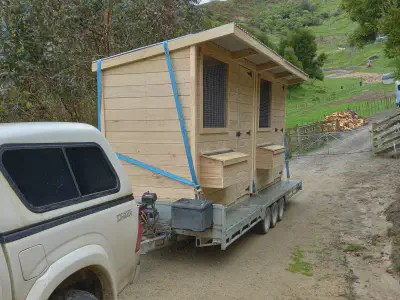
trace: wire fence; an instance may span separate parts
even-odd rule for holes
[[[356,130],[349,132],[343,132],[338,120],[332,120],[330,121],[324,120],[326,116],[324,115],[320,118],[325,121],[320,121],[310,124],[298,126],[286,129],[286,135],[289,157],[303,155],[301,156],[309,155],[321,155],[346,154],[359,153],[358,147],[347,140],[348,145],[347,150],[345,144],[340,142],[350,137]],[[368,117],[385,110],[394,108],[396,105],[393,97],[387,97],[380,100],[361,103],[352,103],[348,105],[346,109],[356,113],[360,116]],[[341,149],[333,152],[332,145],[335,145]],[[371,148],[361,150],[364,152],[370,152]],[[324,151],[319,150],[324,147]],[[352,148],[357,150],[348,150]],[[331,141],[337,141],[334,143]]]

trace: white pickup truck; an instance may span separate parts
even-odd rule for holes
[[[117,299],[117,294],[138,274],[140,250],[141,226],[138,220],[138,208],[133,199],[131,185],[110,145],[99,131],[92,126],[74,123],[23,123],[0,125],[0,244],[0,300],[45,300],[49,299],[76,300],[102,300]]]

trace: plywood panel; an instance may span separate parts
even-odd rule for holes
[[[158,121],[106,121],[107,130],[116,132],[121,131],[146,132],[158,131],[173,132],[181,132],[180,124],[178,120],[160,120]],[[185,120],[185,126],[187,131],[191,131],[192,125],[190,120]]]
[[[120,109],[136,109],[141,108],[146,109],[159,108],[157,109],[166,108],[172,108],[176,109],[175,101],[173,96],[169,96],[165,97],[155,97],[133,98],[105,98],[105,110]],[[191,105],[189,96],[179,96],[181,107],[187,108]]]
[[[115,121],[130,120],[140,121],[153,120],[178,120],[178,116],[177,112],[175,108],[169,108],[167,109],[137,109],[115,110],[105,110],[105,117],[106,121],[115,120]],[[182,112],[185,119],[190,119],[190,112],[191,114],[190,108],[183,108]]]
[[[103,77],[104,86],[107,87],[130,86],[153,85],[166,84],[171,83],[169,72],[161,72],[157,73],[152,73],[130,74],[110,74]],[[175,71],[175,79],[178,84],[182,83],[186,83],[190,82],[189,71]]]
[[[104,98],[114,98],[129,97],[133,98],[154,97],[158,97],[173,96],[172,84],[161,84],[159,85],[153,85],[131,86],[114,86],[105,88],[104,93]],[[177,84],[177,87],[179,96],[190,96],[190,83],[183,83],[181,84]]]

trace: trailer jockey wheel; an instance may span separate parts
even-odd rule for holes
[[[254,231],[259,234],[267,234],[270,228],[271,222],[272,215],[271,217],[271,212],[270,208],[267,208],[265,212],[265,219],[261,220],[259,223],[254,226]]]
[[[277,202],[275,202],[271,207],[271,212],[272,216],[271,221],[271,228],[274,228],[276,225],[278,221],[278,217],[279,211],[278,213],[279,207]]]
[[[278,200],[278,221],[281,221],[283,219],[284,215],[285,206],[285,202],[284,198],[282,198]]]

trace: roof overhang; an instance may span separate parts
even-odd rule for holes
[[[168,41],[169,50],[172,51],[200,44],[207,42],[211,42],[223,48],[231,53],[231,59],[244,60],[250,62],[258,73],[269,72],[278,80],[284,80],[288,85],[303,82],[308,80],[308,75],[303,71],[286,60],[277,53],[253,37],[241,28],[233,23],[231,23],[201,32],[185,36]],[[129,51],[102,59],[101,68],[103,70],[155,56],[164,53],[163,43],[156,44]],[[97,63],[95,60],[92,64],[92,71],[97,71]]]

